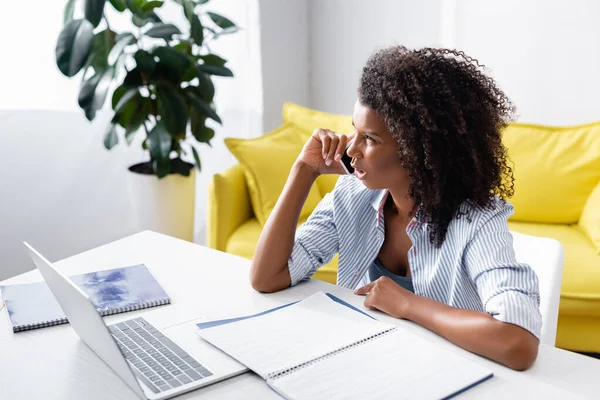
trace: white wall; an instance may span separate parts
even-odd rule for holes
[[[121,145],[109,152],[102,148],[102,139],[108,115],[102,115],[91,125],[79,111],[38,110],[0,111],[0,188],[0,280],[34,268],[21,242],[26,241],[38,249],[51,260],[57,260],[136,232],[128,191],[126,167],[141,155],[134,150]]]
[[[11,38],[19,31],[18,40],[3,40],[3,54],[11,54],[0,66],[0,250],[0,280],[34,268],[20,242],[28,241],[52,261],[66,257],[138,231],[133,215],[128,183],[128,165],[148,159],[138,146],[130,148],[121,144],[109,152],[104,149],[102,138],[110,112],[102,111],[93,123],[88,122],[77,105],[79,76],[69,80],[59,73],[54,60],[55,41],[62,27],[62,2],[36,2],[36,12],[30,12],[31,4],[13,2],[0,13],[0,37]],[[211,176],[236,162],[222,141],[226,137],[253,137],[262,134],[262,91],[258,0],[249,0],[233,4],[227,0],[212,0],[206,7],[229,17],[244,28],[236,34],[222,37],[211,47],[212,51],[227,58],[236,78],[215,78],[217,110],[224,122],[222,126],[215,125],[216,136],[211,147],[199,145],[203,168],[197,179],[195,239],[202,244],[205,240],[206,198],[207,187]],[[166,19],[183,21],[183,14],[178,6],[172,4],[160,14]],[[115,29],[129,26],[126,20],[111,26]]]
[[[473,0],[234,0],[211,0],[208,7],[233,18],[244,30],[219,40],[212,49],[229,59],[235,79],[217,78],[217,108],[225,123],[217,129],[212,148],[201,146],[203,169],[197,180],[195,241],[205,242],[206,189],[211,176],[236,162],[223,144],[224,137],[254,137],[277,126],[281,120],[281,105],[286,100],[331,112],[351,114],[362,66],[374,49],[397,43],[411,47],[454,45],[484,62],[519,108],[521,120],[552,124],[574,124],[600,119],[600,102],[595,99],[600,91],[600,3],[590,0],[509,0],[484,2]],[[76,105],[78,79],[69,80],[58,73],[54,61],[55,41],[61,27],[62,7],[53,2],[36,2],[36,13],[30,13],[28,2],[13,2],[0,13],[0,37],[11,38],[19,31],[19,40],[3,40],[3,54],[12,54],[0,66],[0,280],[32,268],[20,243],[27,239],[53,261],[135,232],[128,192],[126,166],[145,158],[144,153],[120,145],[108,153],[101,144],[106,114],[90,125]],[[23,29],[34,25],[40,29]]]
[[[311,106],[325,111],[344,114],[351,114],[356,95],[361,69],[372,52],[378,48],[400,43],[409,47],[432,46],[439,44],[440,34],[441,0],[424,0],[420,1],[408,0],[311,0],[310,44],[311,54],[311,90],[310,94]]]
[[[309,77],[310,59],[309,36],[310,29],[309,18],[309,2],[305,0],[260,0],[261,38],[261,51],[263,86],[263,99],[264,105],[263,128],[266,133],[282,123],[281,112],[283,103],[288,101],[307,106],[309,105]]]
[[[512,0],[494,1],[460,0],[456,2],[454,44],[489,67],[500,85],[517,106],[521,121],[557,125],[578,124],[600,120],[600,102],[598,98],[600,89],[600,2],[592,0]]]

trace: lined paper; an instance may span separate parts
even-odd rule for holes
[[[198,332],[201,337],[245,365],[265,379],[270,375],[306,362],[343,347],[394,328],[394,326],[376,321],[331,300],[324,293],[320,292],[309,298],[289,307],[262,316],[202,330]]]
[[[312,399],[347,399],[351,398],[370,399],[438,399],[446,397],[492,375],[491,371],[475,363],[429,343],[410,333],[396,330],[369,341],[297,370],[290,374],[268,381],[269,385],[286,398],[295,400]]]

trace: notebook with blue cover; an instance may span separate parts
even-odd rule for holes
[[[356,398],[416,398],[439,399],[453,397],[491,378],[494,373],[481,365],[433,344],[397,326],[360,315],[362,311],[328,294],[318,292],[304,300],[234,321],[228,320],[216,321],[200,325],[197,334],[262,377],[271,388],[285,398],[298,400],[305,399],[328,400]]]
[[[81,274],[69,278],[85,292],[102,316],[152,307],[170,303],[170,298],[144,264]],[[68,323],[67,319],[51,292],[46,283],[42,281],[36,283],[0,286],[2,297],[7,309],[14,333],[17,332]]]

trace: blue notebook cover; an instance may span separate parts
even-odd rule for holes
[[[258,317],[278,310],[292,305],[297,303],[298,301],[290,303],[280,306],[255,314],[247,316],[227,319],[211,321],[196,324],[199,329],[205,329],[238,321],[246,319]],[[362,314],[372,319],[376,319],[375,318],[330,293],[325,293],[328,297],[334,301]]]
[[[69,277],[72,281],[84,291],[103,316],[151,307],[170,303],[169,297],[144,264],[88,273]],[[14,333],[21,331],[68,323],[67,319],[44,280],[43,281],[30,284],[0,286],[2,297],[8,311]]]

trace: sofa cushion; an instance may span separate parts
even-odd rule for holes
[[[579,222],[579,226],[592,242],[598,255],[600,255],[600,182],[598,182],[595,189],[589,197],[583,211]]]
[[[510,219],[515,221],[574,224],[578,221],[587,199],[600,180],[600,123],[568,127],[554,127],[515,123],[508,126],[503,133],[503,141],[508,150],[510,159],[514,162],[515,194],[511,201],[516,211]]]
[[[577,225],[539,224],[516,222],[509,222],[509,228],[514,231],[536,236],[549,237],[558,240],[565,247],[565,261],[563,271],[560,308],[561,315],[600,316],[600,256],[596,252],[590,241]]]
[[[311,135],[316,128],[326,128],[338,133],[346,134],[355,131],[352,122],[352,117],[349,115],[341,115],[312,109],[288,102],[283,104],[283,123],[293,123],[302,130],[306,136]]]
[[[290,171],[304,144],[298,129],[290,124],[285,124],[277,129],[260,137],[249,139],[227,138],[225,144],[241,165],[244,171],[254,213],[259,223],[263,226],[275,205],[287,180]],[[309,193],[301,212],[301,218],[306,217],[312,212],[322,198],[317,185],[315,183]]]
[[[225,252],[237,255],[251,260],[256,249],[258,239],[262,230],[261,224],[254,218],[241,225],[229,238]],[[338,256],[336,255],[331,262],[321,267],[312,278],[335,284],[337,277],[337,264]],[[299,222],[298,226],[305,222],[305,218]]]
[[[353,132],[352,117],[348,115],[333,114],[300,106],[290,102],[284,104],[283,109],[283,119],[284,123],[290,123],[298,127],[301,131],[304,137],[305,143],[316,128],[323,128],[329,129],[337,133],[347,134]],[[316,181],[318,187],[322,196],[332,191],[340,175],[329,174],[320,176]]]

